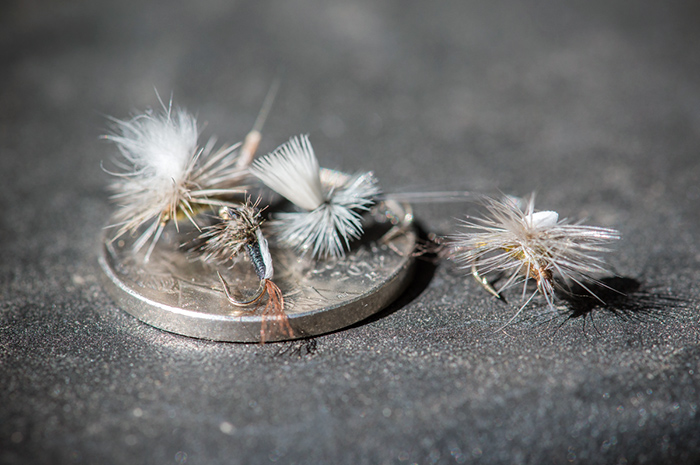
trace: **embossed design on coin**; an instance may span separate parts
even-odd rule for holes
[[[209,265],[186,251],[179,245],[192,237],[191,232],[169,228],[155,247],[148,262],[143,262],[143,252],[133,255],[130,240],[125,236],[111,243],[109,238],[104,239],[100,263],[107,279],[107,288],[120,307],[137,318],[155,327],[178,334],[217,341],[260,342],[262,318],[257,307],[241,308],[229,304],[216,271],[220,272],[233,292],[253,295],[260,284],[251,263],[242,258],[231,269]],[[275,270],[275,281],[284,295],[284,304],[295,338],[313,336],[341,329],[369,317],[389,304],[404,290],[411,276],[413,256],[417,236],[410,223],[411,215],[410,206],[391,203],[391,209],[367,218],[364,235],[344,257],[317,261],[310,258],[299,258],[292,250],[271,247]],[[276,331],[273,324],[266,342],[290,339],[283,331]],[[398,217],[405,224],[395,225]]]

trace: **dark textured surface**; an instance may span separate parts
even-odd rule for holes
[[[698,284],[700,277],[700,9],[696,2],[439,2],[209,1],[191,2],[15,1],[0,5],[0,163],[3,212],[0,218],[0,462],[4,464],[57,463],[227,464],[232,463],[693,463],[700,459]],[[489,332],[507,321],[517,307],[494,300],[450,263],[422,264],[413,289],[381,317],[349,329],[306,341],[261,346],[203,342],[150,328],[117,309],[99,285],[98,237],[112,210],[100,165],[115,149],[97,137],[105,131],[105,115],[125,116],[132,110],[157,104],[154,87],[195,112],[221,140],[239,141],[252,124],[269,84],[281,72],[284,84],[266,128],[262,151],[270,150],[293,134],[309,132],[323,165],[347,169],[375,169],[386,190],[441,186],[497,189],[521,195],[537,189],[540,207],[622,230],[624,239],[610,259],[629,298],[610,296],[606,307],[576,303],[556,315],[534,304],[503,334]],[[448,233],[464,206],[418,207],[416,213],[426,228]]]

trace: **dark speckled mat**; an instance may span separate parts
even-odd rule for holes
[[[276,462],[289,464],[612,463],[696,463],[700,458],[700,336],[698,310],[700,296],[700,7],[696,2],[554,1],[425,2],[417,1],[208,1],[142,2],[8,0],[0,6],[0,428],[0,463],[239,464]],[[206,342],[157,331],[118,309],[99,284],[99,238],[112,210],[101,165],[116,149],[98,137],[107,130],[107,115],[126,117],[133,110],[158,105],[155,89],[197,113],[206,135],[217,134],[221,141],[239,141],[252,125],[268,87],[277,75],[283,84],[265,130],[261,151],[270,151],[293,134],[309,133],[322,165],[349,171],[373,168],[386,191],[462,188],[524,195],[537,190],[539,207],[622,231],[623,239],[609,258],[616,274],[605,281],[627,295],[608,294],[604,306],[588,300],[563,301],[557,313],[539,302],[529,306],[505,332],[494,333],[517,309],[517,292],[505,303],[493,298],[450,262],[421,261],[412,288],[381,315],[349,329],[309,340],[261,345]],[[416,215],[425,230],[447,234],[470,208],[467,204],[416,205]]]

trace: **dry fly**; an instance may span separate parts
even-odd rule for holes
[[[134,234],[145,227],[133,244],[134,253],[151,241],[143,260],[147,262],[166,225],[172,220],[177,224],[178,219],[187,218],[195,227],[200,229],[194,217],[202,209],[225,204],[228,197],[245,192],[244,181],[248,175],[247,170],[260,141],[260,130],[271,105],[278,82],[270,90],[253,129],[247,136],[244,144],[225,145],[215,150],[216,139],[212,138],[201,147],[198,142],[199,134],[196,118],[185,110],[172,105],[172,100],[159,111],[148,111],[126,120],[113,119],[114,132],[104,137],[117,145],[122,158],[113,161],[119,171],[109,173],[117,177],[110,186],[113,193],[112,198],[118,205],[115,215],[116,223],[110,226],[116,228],[115,239],[127,233]]]
[[[261,230],[262,218],[258,208],[259,201],[253,204],[248,198],[245,204],[233,207],[225,206],[220,208],[218,222],[212,226],[205,228],[200,237],[205,261],[223,264],[236,258],[242,250],[246,252],[252,263],[260,283],[256,294],[248,300],[237,300],[230,292],[228,283],[224,279],[221,273],[217,272],[227,298],[234,306],[245,307],[257,304],[267,294],[267,301],[262,314],[261,341],[264,343],[269,333],[267,326],[269,320],[274,320],[285,334],[290,338],[294,335],[284,310],[284,300],[281,290],[273,281],[274,269],[268,243]]]
[[[470,269],[475,279],[494,296],[501,298],[503,290],[522,284],[522,296],[525,302],[505,326],[511,323],[537,293],[543,295],[548,305],[553,308],[556,288],[567,289],[571,283],[575,283],[597,298],[585,283],[602,284],[595,279],[609,271],[601,255],[609,251],[608,244],[620,238],[620,233],[613,229],[569,223],[553,211],[534,211],[535,195],[532,194],[523,209],[515,198],[507,197],[502,200],[488,198],[483,201],[487,213],[484,217],[464,220],[460,225],[465,229],[450,240],[453,258],[465,268]],[[490,275],[502,276],[504,280],[497,288],[486,278]],[[527,287],[530,281],[536,282],[536,289],[526,301]]]
[[[380,190],[372,171],[350,175],[321,168],[307,136],[303,135],[291,139],[271,153],[256,160],[250,167],[250,172],[271,189],[287,199],[297,207],[297,211],[276,214],[270,224],[271,229],[282,245],[294,249],[302,255],[309,253],[313,258],[342,257],[349,248],[351,241],[360,238],[363,233],[362,212],[368,211],[375,202]]]

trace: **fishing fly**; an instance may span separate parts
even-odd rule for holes
[[[508,288],[522,284],[522,297],[525,302],[504,327],[511,323],[539,292],[553,309],[556,289],[568,289],[573,282],[596,298],[586,283],[602,284],[595,279],[609,271],[601,255],[609,251],[608,244],[620,238],[620,233],[614,229],[569,223],[566,219],[561,219],[555,211],[535,211],[535,197],[534,192],[525,203],[509,196],[501,200],[486,197],[483,202],[487,214],[481,218],[467,219],[460,224],[464,230],[450,239],[452,255],[456,262],[469,269],[474,277],[485,289],[498,298],[502,298],[502,293]],[[489,275],[503,276],[504,282],[497,288],[487,279]],[[537,289],[526,299],[528,283],[534,281]]]
[[[234,207],[228,206],[221,207],[215,224],[204,229],[199,239],[203,242],[201,249],[205,261],[223,264],[236,258],[244,250],[253,265],[260,284],[254,296],[246,300],[236,299],[229,290],[229,285],[218,270],[217,273],[225,294],[230,303],[238,307],[247,307],[257,304],[267,294],[267,301],[262,314],[261,341],[265,342],[269,331],[267,327],[268,320],[274,320],[286,335],[292,338],[293,332],[284,310],[284,300],[282,292],[273,281],[274,269],[268,243],[261,230],[263,220],[258,208],[259,199],[253,204],[248,197],[245,203]]]
[[[250,172],[269,188],[276,192],[298,207],[298,212],[278,212],[270,223],[270,227],[282,245],[294,249],[303,255],[308,253],[314,258],[343,257],[350,246],[351,241],[360,238],[363,233],[362,212],[368,211],[381,191],[373,172],[364,172],[351,175],[321,168],[308,137],[304,135],[291,139],[271,153],[254,161],[250,167]]]
[[[247,167],[251,163],[261,138],[260,132],[278,89],[279,81],[275,81],[268,94],[254,126],[242,144],[225,145],[215,150],[216,139],[212,137],[202,146],[198,145],[199,131],[196,118],[184,109],[172,105],[172,98],[167,106],[161,101],[162,111],[148,111],[126,120],[113,119],[114,131],[104,137],[116,144],[122,157],[113,161],[119,171],[109,173],[117,178],[111,184],[112,198],[118,205],[111,228],[116,228],[115,239],[127,233],[135,234],[145,227],[133,244],[133,251],[137,252],[151,240],[143,261],[148,261],[166,225],[172,220],[178,228],[178,220],[186,218],[199,230],[195,216],[204,209],[228,204],[227,200],[246,191],[245,181],[248,176]]]
[[[245,176],[245,171],[236,165],[238,145],[229,145],[214,151],[214,138],[202,147],[198,147],[198,131],[196,119],[184,109],[172,107],[172,103],[161,112],[148,112],[136,116],[129,120],[114,120],[116,127],[115,133],[105,136],[116,144],[123,158],[114,162],[123,171],[111,174],[117,177],[110,186],[118,206],[115,216],[116,239],[128,232],[133,233],[148,224],[132,247],[136,253],[151,239],[144,261],[148,260],[167,223],[173,219],[177,225],[178,218],[186,217],[193,225],[198,226],[194,218],[199,206],[215,203],[209,198],[215,194],[231,194],[243,192],[237,185]]]

